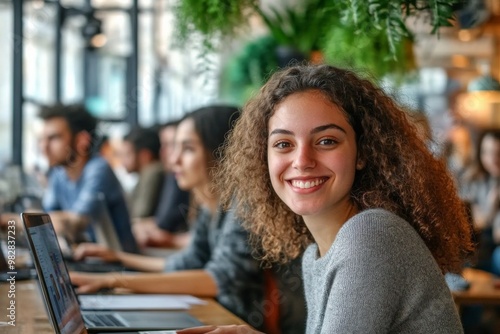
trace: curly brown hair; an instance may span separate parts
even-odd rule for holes
[[[289,96],[295,93],[311,90],[319,91],[342,110],[356,134],[358,151],[367,166],[357,172],[351,192],[352,198],[361,210],[372,208],[383,208],[396,214],[408,221],[424,240],[443,272],[460,270],[465,258],[472,253],[471,230],[464,205],[457,195],[454,183],[444,164],[431,154],[401,107],[370,81],[359,77],[352,71],[325,65],[298,65],[275,73],[254,98],[247,103],[238,122],[230,135],[225,151],[225,156],[216,178],[224,201],[235,205],[239,214],[252,234],[252,240],[263,252],[262,259],[267,262],[285,262],[300,255],[313,240],[301,217],[292,212],[280,199],[272,188],[267,161],[268,122],[279,104]]]

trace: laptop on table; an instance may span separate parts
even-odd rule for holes
[[[31,279],[36,277],[36,273],[34,269],[29,267],[18,267],[15,262],[9,265],[9,256],[14,257],[16,254],[16,250],[11,251],[8,249],[4,250],[4,245],[2,244],[2,240],[0,240],[0,282],[4,282],[14,277],[15,281]],[[19,254],[19,249],[17,249],[17,250]]]
[[[174,329],[178,329],[202,325],[197,319],[185,312],[173,311],[82,311],[72,286],[59,244],[49,215],[44,213],[22,213],[21,217],[26,230],[26,234],[37,272],[43,297],[50,319],[57,334],[90,333],[100,332],[102,333],[124,331],[144,331]]]

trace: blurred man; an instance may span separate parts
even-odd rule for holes
[[[123,138],[120,155],[122,165],[128,173],[137,173],[139,177],[138,181],[131,193],[129,201],[132,218],[142,218],[152,216],[155,214],[157,208],[164,179],[164,173],[162,164],[160,160],[160,140],[157,131],[138,127],[132,130]]]
[[[159,204],[154,216],[137,220],[133,227],[134,234],[138,242],[141,246],[164,247],[183,247],[189,240],[187,221],[189,202],[189,193],[179,189],[174,176],[171,172],[171,164],[169,158],[173,151],[177,122],[174,121],[163,125],[159,130],[159,134],[161,145],[160,155],[165,173],[163,186],[159,200]]]
[[[111,221],[122,249],[131,252],[137,252],[137,247],[131,229],[128,211],[121,185],[107,162],[101,156],[92,154],[93,146],[96,142],[96,129],[97,121],[82,105],[56,105],[41,109],[39,116],[43,121],[42,137],[40,143],[41,148],[48,161],[51,171],[49,177],[47,189],[43,199],[44,210],[50,212],[56,231],[64,234],[75,241],[83,239],[97,240],[96,236],[106,230],[99,225],[105,222],[96,220],[103,217],[103,209]]]

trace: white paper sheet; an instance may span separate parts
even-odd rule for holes
[[[190,295],[158,294],[133,294],[131,295],[79,295],[80,307],[84,310],[184,310],[189,309],[191,305],[199,305],[207,303],[200,299]]]

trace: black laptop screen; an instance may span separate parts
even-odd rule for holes
[[[0,242],[0,273],[3,272],[7,272],[8,270],[8,264],[6,259],[3,253],[2,245],[1,244],[1,239]]]
[[[70,279],[62,257],[55,232],[51,223],[47,222],[40,224],[34,223],[28,230],[37,266],[39,266],[39,277],[48,308],[53,320],[58,328],[60,333],[65,334],[81,333],[84,329],[84,324],[77,299],[72,288]],[[32,217],[23,217],[28,220]]]

